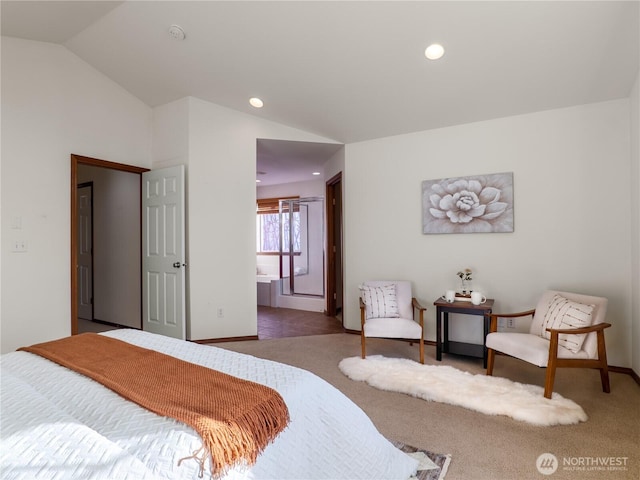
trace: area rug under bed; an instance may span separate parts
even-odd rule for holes
[[[424,365],[407,359],[387,358],[378,355],[365,358],[353,357],[343,359],[339,364],[340,371],[353,380],[363,381],[378,389],[403,393],[426,400],[451,404],[490,415],[503,415],[538,426],[544,426],[574,424],[588,420],[582,407],[554,392],[551,399],[544,398],[542,387],[518,383],[504,378],[489,376],[482,374],[475,375],[449,366]]]
[[[408,445],[401,442],[391,441],[394,446],[419,461],[418,469],[416,475],[408,480],[444,480],[446,474],[448,470],[451,459],[451,455],[434,453],[429,451]]]

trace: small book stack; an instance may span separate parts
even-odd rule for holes
[[[455,301],[471,302],[471,296],[470,292],[469,294],[457,292],[455,297]]]

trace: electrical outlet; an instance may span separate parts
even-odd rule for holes
[[[504,328],[505,326],[505,319],[503,318],[498,318],[498,327],[500,328]]]
[[[219,318],[223,318],[224,316],[224,312],[223,308],[218,308],[217,311],[217,317]]]
[[[507,321],[507,328],[515,328],[515,322],[513,318],[508,318]]]

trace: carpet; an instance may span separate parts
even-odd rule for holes
[[[339,364],[340,371],[353,380],[363,381],[378,389],[403,393],[429,401],[435,401],[463,407],[489,415],[503,415],[538,426],[567,425],[587,421],[587,415],[578,404],[555,393],[548,399],[544,397],[542,387],[514,382],[508,379],[480,374],[476,375],[448,366],[425,365],[406,359],[387,358],[378,355],[365,358],[353,357],[343,359]]]
[[[451,460],[451,455],[438,454],[402,443],[403,442],[390,441],[394,446],[420,462],[415,476],[408,480],[444,480],[446,474]]]

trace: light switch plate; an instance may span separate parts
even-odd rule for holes
[[[23,240],[14,240],[12,246],[12,252],[15,253],[23,253],[28,251],[28,248],[27,241]]]

